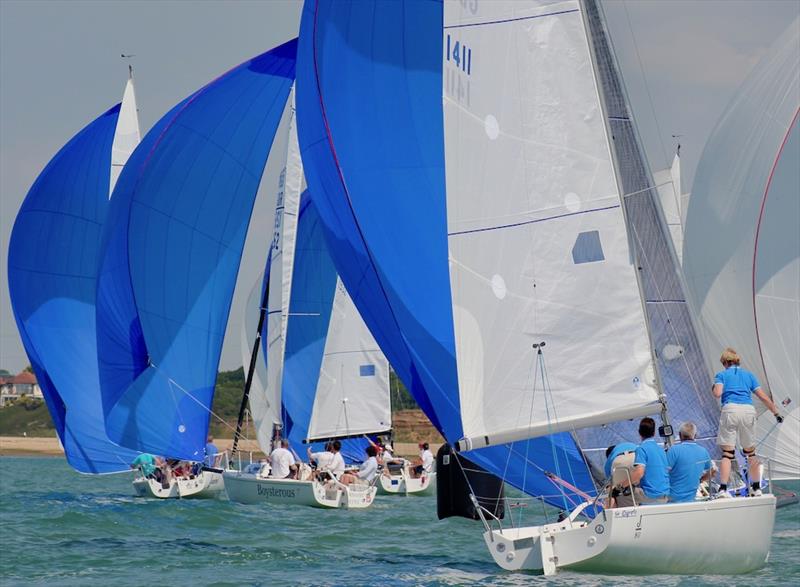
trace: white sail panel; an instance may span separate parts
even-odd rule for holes
[[[687,216],[684,250],[684,268],[689,291],[700,318],[700,330],[712,369],[720,370],[718,359],[723,348],[731,346],[742,356],[743,366],[755,372],[765,389],[769,390],[787,419],[777,428],[771,413],[762,413],[758,419],[757,436],[759,453],[771,460],[773,477],[800,478],[800,375],[797,358],[800,354],[800,199],[800,129],[798,123],[800,100],[800,20],[795,20],[753,70],[719,121],[702,154],[695,179]]]
[[[682,259],[683,226],[681,206],[680,177],[680,156],[676,153],[670,168],[658,171],[653,174],[653,178],[656,185],[663,214],[679,261]]]
[[[117,126],[112,144],[111,160],[112,164],[110,180],[109,198],[112,193],[123,167],[141,139],[138,117],[138,108],[136,102],[133,79],[129,78],[127,82],[121,103]]]
[[[391,429],[391,411],[389,387],[389,364],[362,319],[341,281],[337,278],[336,289],[308,435],[310,440],[385,432]]]
[[[250,411],[256,428],[259,445],[264,452],[270,452],[274,426],[281,424],[281,394],[285,346],[297,223],[297,218],[301,192],[304,187],[303,171],[298,147],[292,90],[287,105],[289,112],[287,149],[285,153],[286,161],[280,174],[276,199],[272,241],[269,252],[270,267],[266,325],[260,353],[266,349],[266,356],[257,362],[249,398]],[[244,366],[249,365],[251,348],[255,339],[262,296],[263,273],[249,295],[244,318],[242,348]]]
[[[507,2],[467,3],[445,2],[444,54],[445,140],[448,220],[452,291],[462,422],[465,436],[481,443],[507,441],[657,412],[659,408],[644,314],[631,254],[584,26],[578,2]],[[531,344],[545,341],[546,386],[534,372],[536,354]]]

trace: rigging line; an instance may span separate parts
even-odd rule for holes
[[[225,420],[204,404],[193,395],[174,380],[171,377],[167,376],[167,380],[170,384],[170,390],[173,385],[195,402],[211,415],[221,422],[224,425],[231,430],[235,432],[235,428],[233,427]],[[155,364],[151,363],[151,365],[157,370],[161,371]],[[241,437],[249,441],[250,439],[240,433]],[[179,418],[181,415],[179,411],[178,411]]]
[[[547,387],[547,381],[545,375],[545,366],[542,348],[538,347],[537,358],[540,364],[540,373],[541,373],[543,389],[545,394],[545,407],[548,425],[552,433],[552,421],[550,413],[550,403],[552,400],[552,391],[550,394],[550,400],[548,400]],[[558,477],[561,477],[560,467],[558,461],[558,457],[555,445],[551,438],[551,447],[554,464]],[[563,487],[559,486],[561,491],[565,510],[569,509],[565,492]]]
[[[643,64],[638,45],[631,21],[626,0],[623,0],[623,5],[625,12],[627,21],[631,34],[637,59],[644,83],[650,106],[657,131],[660,145],[665,164],[669,163],[667,151],[663,142],[662,132],[660,126],[652,95]],[[612,49],[613,52],[613,44]]]
[[[546,382],[545,391],[549,392],[550,402],[553,408],[553,412],[555,417],[555,421],[558,421],[558,418],[556,406],[552,392],[552,388],[549,379],[549,374],[547,371],[543,353],[541,357],[542,361],[542,369]],[[565,449],[562,449],[571,481],[575,484],[577,481],[568,456]],[[554,454],[556,456],[556,447],[554,442],[552,443]],[[556,457],[556,465],[558,468],[558,462]],[[557,471],[560,478],[561,476],[560,472]]]

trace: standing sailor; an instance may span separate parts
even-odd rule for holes
[[[729,497],[727,486],[731,469],[731,462],[735,457],[735,447],[738,440],[743,452],[748,457],[748,467],[752,484],[749,492],[751,496],[761,495],[759,462],[756,457],[755,432],[756,412],[752,399],[753,392],[774,415],[778,424],[784,420],[772,400],[763,390],[754,374],[740,367],[740,358],[733,348],[725,348],[719,360],[725,369],[716,374],[712,390],[715,397],[720,398],[722,406],[717,441],[722,453],[720,465],[720,485],[717,497]]]

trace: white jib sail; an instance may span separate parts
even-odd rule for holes
[[[687,218],[684,245],[684,270],[691,299],[699,315],[700,329],[706,354],[714,371],[721,370],[718,360],[722,350],[730,345],[741,355],[744,367],[756,373],[763,387],[769,391],[787,419],[779,427],[769,412],[760,413],[757,429],[758,452],[772,461],[772,473],[775,478],[800,478],[800,468],[800,244],[800,120],[800,20],[795,20],[751,73],[719,121],[702,154],[694,182]]]
[[[476,447],[656,413],[659,406],[646,323],[631,254],[600,101],[579,2],[505,1],[474,3],[445,1],[444,51],[445,141],[450,269],[463,435]],[[531,344],[544,341],[548,386],[544,389],[539,374],[534,382],[535,352]]]
[[[676,153],[670,168],[655,172],[653,178],[656,185],[663,214],[679,261],[682,261],[683,235],[683,220],[681,204],[682,200],[680,181],[680,156]]]
[[[369,331],[341,281],[337,278],[336,288],[320,374],[308,434],[310,440],[385,432],[391,429],[391,412],[388,362]]]
[[[138,110],[135,97],[133,79],[129,78],[126,85],[121,104],[116,128],[112,144],[110,187],[109,192],[109,198],[124,166],[141,139],[138,117]]]
[[[250,411],[256,428],[259,445],[265,452],[271,451],[271,442],[274,425],[281,423],[281,391],[292,274],[300,197],[305,185],[297,135],[294,111],[294,89],[287,104],[290,109],[286,163],[280,175],[276,202],[270,262],[270,278],[264,343],[259,353],[266,347],[266,357],[258,360],[249,398]],[[263,273],[250,294],[245,313],[242,342],[243,364],[248,365],[258,322],[260,305],[262,296]]]

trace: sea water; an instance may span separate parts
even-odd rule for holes
[[[661,576],[635,577],[602,576],[563,572],[553,578],[501,571],[493,562],[483,543],[481,523],[462,519],[436,520],[436,497],[379,496],[373,506],[365,510],[324,510],[287,506],[245,506],[220,500],[160,500],[134,497],[130,474],[93,477],[76,474],[61,458],[28,458],[0,457],[0,585],[93,585],[119,587],[129,585],[231,585],[510,585],[760,585],[800,585],[800,505],[779,509],[769,563],[761,570],[742,576]],[[543,513],[527,507],[525,523],[540,523]],[[747,543],[747,528],[741,528],[741,540]],[[786,487],[797,491],[798,483]]]

